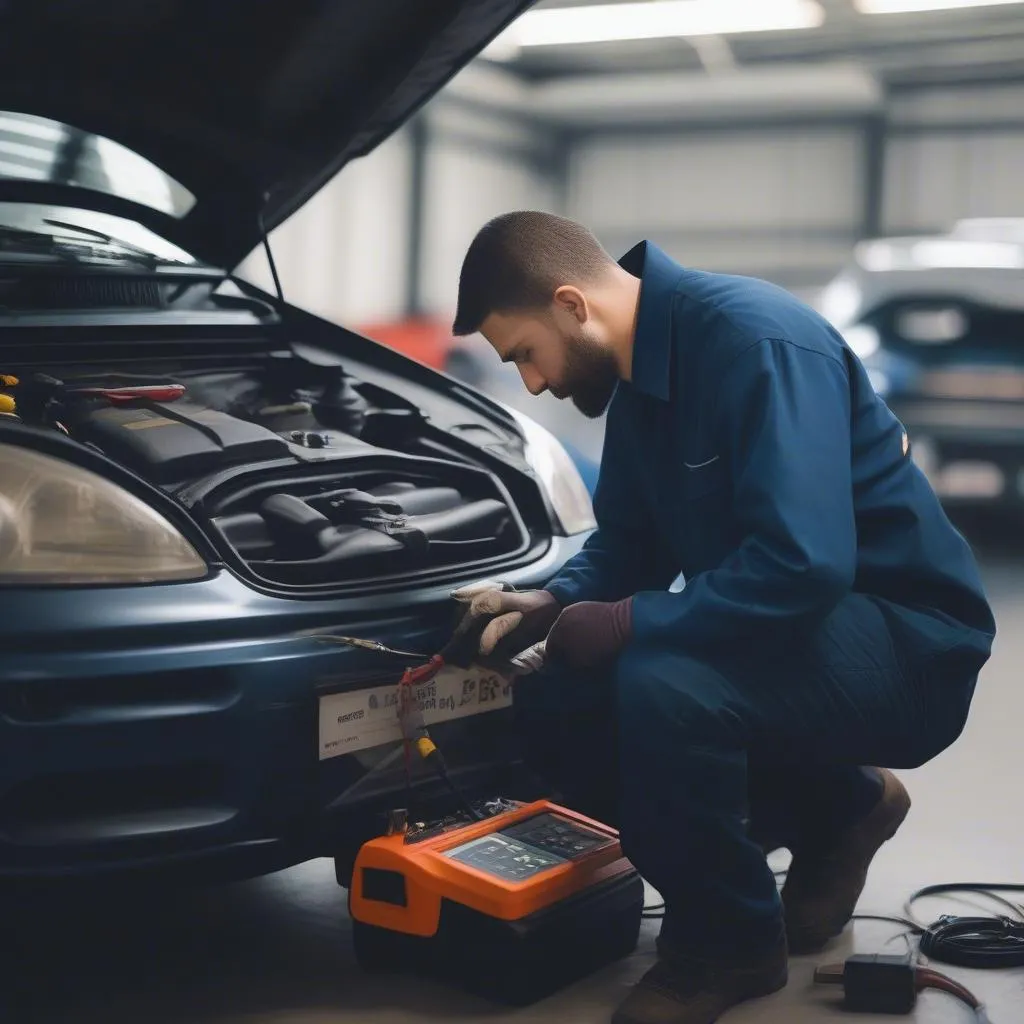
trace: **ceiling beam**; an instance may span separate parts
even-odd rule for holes
[[[574,76],[536,84],[488,68],[478,75],[473,65],[452,81],[446,92],[448,98],[473,104],[486,104],[519,117],[527,116],[537,122],[576,128],[598,126],[604,122],[658,123],[662,121],[744,119],[783,111],[790,116],[849,116],[876,111],[884,105],[883,90],[872,74],[855,65],[837,63],[804,67],[782,66],[721,70],[712,77],[704,73],[675,72]]]

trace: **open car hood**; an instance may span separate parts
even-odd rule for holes
[[[393,132],[534,0],[215,0],[0,0],[0,110],[43,117],[122,145],[155,165],[195,197],[182,216],[114,199],[102,190],[0,177],[0,197],[76,203],[135,218],[203,260],[233,268],[259,243],[261,214],[266,231],[283,221],[353,158],[366,154]]]

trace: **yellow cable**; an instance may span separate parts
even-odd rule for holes
[[[437,751],[437,746],[431,741],[429,737],[423,736],[415,740],[415,745],[418,752],[423,759],[426,759]]]

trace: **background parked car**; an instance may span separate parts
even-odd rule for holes
[[[945,235],[877,239],[859,244],[849,263],[824,291],[820,305],[865,365],[875,387],[906,426],[915,458],[947,506],[1017,507],[1024,496],[1024,220],[963,220]]]

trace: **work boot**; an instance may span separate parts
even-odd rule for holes
[[[641,979],[613,1015],[611,1024],[712,1024],[730,1008],[742,1002],[771,994],[784,988],[788,979],[788,955],[784,938],[767,953],[743,962],[714,962],[698,960],[668,949],[659,942],[659,960]]]
[[[852,917],[866,882],[869,866],[881,846],[895,835],[909,812],[911,801],[906,789],[892,773],[884,769],[875,769],[882,783],[882,795],[873,809],[856,823],[848,827],[824,848],[807,847],[795,850],[782,892],[789,947],[794,954],[816,953],[831,939],[840,934]]]

